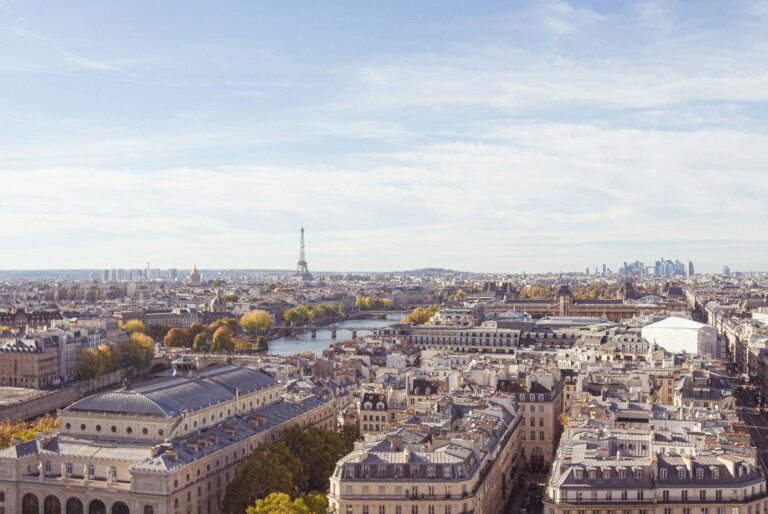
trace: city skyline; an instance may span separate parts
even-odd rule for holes
[[[233,3],[230,7],[147,3],[66,6],[0,1],[0,119],[0,175],[7,191],[1,203],[7,252],[0,256],[0,269],[68,269],[131,268],[149,258],[163,268],[197,265],[210,269],[291,269],[296,263],[296,231],[302,223],[307,227],[307,258],[312,270],[386,271],[436,267],[479,272],[576,271],[638,259],[648,262],[663,255],[696,262],[696,272],[765,270],[768,242],[761,234],[766,222],[766,133],[768,5],[764,2],[589,2],[391,3],[379,6],[330,3],[295,6]]]

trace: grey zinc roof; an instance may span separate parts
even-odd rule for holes
[[[169,417],[178,416],[182,410],[194,411],[216,403],[232,399],[237,392],[244,394],[277,384],[273,378],[259,370],[228,365],[212,367],[200,373],[187,376],[177,376],[160,380],[131,389],[111,391],[95,394],[80,400],[68,407],[66,411],[79,411]]]

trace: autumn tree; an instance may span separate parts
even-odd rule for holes
[[[269,494],[266,498],[256,500],[255,504],[251,506],[246,510],[246,514],[323,514],[327,513],[328,504],[326,495],[319,493],[310,493],[305,495],[301,495],[293,501],[289,495],[284,493],[277,492]]]
[[[406,323],[412,323],[418,325],[426,323],[433,316],[439,311],[440,307],[438,304],[433,304],[426,308],[417,307],[404,317],[402,321]]]
[[[271,318],[268,312],[258,309],[256,309],[244,314],[240,319],[239,324],[241,328],[252,336],[262,333],[269,329],[271,326]]]
[[[182,331],[178,328],[171,328],[168,332],[163,340],[163,345],[166,347],[175,348],[179,348],[184,346],[185,336]]]
[[[223,327],[227,327],[232,334],[236,333],[239,328],[238,321],[236,318],[226,317],[216,320],[209,325],[207,330],[209,334],[214,334],[219,328]]]
[[[100,376],[101,367],[100,366],[100,360],[98,352],[95,348],[89,348],[80,352],[80,374],[82,378],[91,379]]]
[[[130,333],[134,333],[138,332],[143,333],[145,332],[145,327],[144,323],[140,320],[136,319],[132,319],[124,322],[123,328]]]
[[[192,347],[195,352],[205,352],[209,351],[210,347],[210,343],[209,338],[206,332],[201,332],[195,336]]]
[[[234,351],[235,343],[234,333],[226,326],[220,326],[214,333],[212,337],[211,351],[217,353],[230,353]]]

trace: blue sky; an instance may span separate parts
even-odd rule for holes
[[[559,271],[661,257],[693,259],[699,270],[766,270],[768,205],[768,1],[528,2],[48,2],[0,0],[0,176],[5,190],[0,205],[5,243],[0,268],[67,268],[138,267],[149,259],[157,267],[291,268],[297,259],[298,226],[307,226],[307,260],[315,270],[391,270],[435,266],[474,271]]]

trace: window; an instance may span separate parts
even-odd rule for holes
[[[641,471],[640,469],[636,469],[634,472],[634,476],[636,479],[640,479],[641,477]]]
[[[662,480],[666,480],[667,478],[667,469],[663,468],[659,470],[659,478]]]
[[[607,469],[603,470],[603,479],[608,480],[610,480],[611,476],[611,471],[610,469]]]
[[[702,467],[701,469],[700,467],[696,469],[696,478],[698,479],[702,479],[704,475],[704,471]]]
[[[664,490],[662,493],[662,497],[665,502],[669,501],[669,492],[668,490]]]
[[[706,501],[706,490],[700,490],[699,493],[699,500],[702,501]]]
[[[679,469],[678,467],[678,478],[681,479],[685,479],[686,477],[686,472],[685,468],[680,467]]]
[[[688,491],[684,489],[681,492],[681,498],[683,501],[687,501],[688,499]]]

